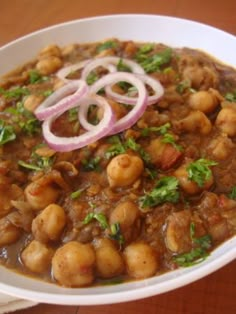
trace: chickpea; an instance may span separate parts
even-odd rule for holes
[[[188,176],[187,168],[190,162],[187,162],[179,167],[173,174],[178,180],[179,182],[180,187],[184,190],[185,193],[192,195],[198,194],[199,193],[210,188],[214,182],[212,174],[209,179],[205,181],[204,185],[201,187],[195,182],[189,179]]]
[[[230,137],[232,137],[236,135],[236,109],[232,107],[225,107],[218,113],[215,124],[222,132],[226,134]]]
[[[196,111],[194,111],[190,112],[188,116],[181,120],[176,123],[176,127],[181,131],[195,132],[199,132],[200,134],[205,135],[209,134],[211,132],[212,126],[211,122],[204,113],[198,110]]]
[[[232,141],[231,139],[226,136],[228,135],[223,134],[212,140],[209,146],[209,150],[211,154],[212,154],[214,158],[219,160],[223,160],[229,157],[231,153],[233,146],[234,146]]]
[[[37,210],[41,210],[52,203],[55,203],[59,196],[59,190],[55,183],[60,187],[65,190],[68,190],[68,186],[62,177],[60,173],[56,170],[52,170],[52,171],[48,173],[36,180],[32,182],[26,187],[24,192],[26,200],[32,208],[32,209]]]
[[[27,96],[24,100],[24,108],[31,112],[34,112],[35,110],[41,103],[44,99],[44,96],[40,95],[32,95],[34,94]]]
[[[73,54],[75,54],[75,53],[77,49],[77,45],[75,44],[70,44],[62,48],[62,55],[65,57],[67,57]]]
[[[55,278],[61,285],[69,287],[75,287],[86,286],[92,283],[94,279],[95,253],[93,248],[88,244],[82,244],[76,241],[72,241],[67,243],[58,249],[54,255],[52,261],[52,268],[53,274]]]
[[[124,269],[124,263],[122,255],[119,252],[111,240],[105,238],[103,239],[96,240],[95,246],[96,262],[96,270],[99,277],[104,278],[111,278],[115,276],[117,276],[123,273]]]
[[[24,265],[31,271],[37,273],[43,273],[49,269],[53,255],[54,253],[52,249],[47,247],[46,245],[39,242],[35,240],[34,240],[28,244],[21,254],[21,259]]]
[[[20,238],[21,234],[21,230],[10,222],[7,218],[7,216],[1,219],[0,220],[0,247],[1,247],[14,243]]]
[[[144,167],[142,159],[137,156],[132,156],[128,154],[120,154],[112,159],[108,165],[107,168],[107,173],[108,181],[111,187],[121,187],[128,186],[134,183],[139,177],[143,171]]]
[[[54,241],[58,240],[61,234],[66,223],[66,216],[64,210],[61,206],[55,204],[51,204],[48,206],[33,220],[32,225],[32,232],[36,240],[43,242]]]
[[[36,65],[36,69],[38,70],[41,75],[49,75],[55,72],[60,68],[62,67],[62,63],[61,59],[55,56],[49,56],[51,57],[44,58],[38,61]]]
[[[61,52],[60,48],[56,45],[49,45],[45,47],[40,51],[39,58],[43,58],[53,56],[57,57],[61,57]]]
[[[198,110],[202,112],[207,114],[213,112],[219,104],[220,100],[220,95],[217,91],[213,89],[209,89],[209,91],[199,91],[194,93],[190,95],[188,99],[188,103],[191,108],[195,110]]]
[[[37,187],[37,191],[35,192],[36,185],[37,183],[36,182],[32,182],[26,187],[25,192],[25,196],[27,201],[33,210],[41,210],[43,209],[50,204],[55,202],[57,199],[59,195],[59,190],[53,186],[51,185],[39,187]]]
[[[121,230],[122,233],[126,240],[126,241],[133,237],[134,231],[138,232],[137,228],[138,229],[137,223],[139,216],[139,211],[138,206],[131,201],[125,201],[118,204],[111,213],[109,220],[110,225],[114,224],[115,223],[119,223]]]
[[[159,264],[157,252],[149,245],[145,243],[141,242],[137,242],[129,245],[125,248],[124,252],[124,256],[128,274],[132,277],[138,279],[142,279],[150,277],[154,275],[157,271],[159,267]]]

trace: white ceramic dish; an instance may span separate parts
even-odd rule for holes
[[[162,42],[173,47],[185,47],[200,48],[226,63],[236,67],[235,53],[236,49],[236,40],[234,36],[212,27],[195,22],[171,17],[148,15],[116,15],[114,16],[104,16],[74,21],[47,28],[26,36],[0,48],[0,75],[9,71],[28,60],[32,59],[40,49],[49,44],[54,43],[61,45],[76,42],[89,42],[102,40],[113,37],[125,40],[130,39],[140,41]],[[140,281],[108,286],[74,289],[63,288],[19,275],[0,266],[0,291],[18,297],[45,303],[75,305],[89,305],[115,303],[138,299],[166,292],[187,284],[205,276],[225,265],[236,258],[236,236],[216,249],[206,261],[193,267],[178,270],[156,277]]]

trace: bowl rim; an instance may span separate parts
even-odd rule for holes
[[[68,288],[59,287],[60,293],[43,292],[24,288],[20,288],[0,281],[0,291],[10,295],[38,302],[44,302],[53,304],[70,305],[90,305],[109,304],[135,300],[152,296],[173,290],[188,284],[201,278],[215,271],[236,259],[236,235],[223,244],[213,252],[207,260],[202,263],[192,267],[190,271],[186,271],[179,269],[160,276],[167,276],[167,280],[160,283],[156,282],[155,277],[136,282],[133,286],[131,290],[126,289],[125,291],[119,290],[109,292],[109,289],[101,289],[102,292],[90,294],[91,288],[87,288],[73,289],[73,291],[82,291],[86,294],[68,294]],[[64,22],[56,24],[36,30],[18,38],[0,47],[0,52],[27,39],[55,29],[80,23],[87,23],[94,21],[126,18],[124,19],[137,18],[158,19],[167,21],[168,20],[174,21],[178,23],[190,23],[200,27],[205,27],[221,34],[236,42],[236,38],[234,35],[210,25],[189,19],[166,15],[146,14],[134,14],[116,14],[93,16]],[[222,249],[222,246],[230,246],[227,252],[223,255],[216,253]],[[125,283],[120,286],[125,285],[129,288],[129,283]],[[170,279],[168,277],[171,272],[173,275]],[[214,259],[215,253],[219,255]],[[92,295],[93,301],[90,300]],[[41,282],[37,279],[37,283]],[[24,276],[19,274],[18,276]],[[63,290],[64,294],[61,293]],[[180,275],[181,281],[179,279]]]

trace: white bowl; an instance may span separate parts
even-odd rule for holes
[[[148,15],[114,15],[78,20],[61,24],[38,31],[28,35],[0,48],[0,75],[33,58],[41,48],[48,44],[55,43],[62,45],[77,42],[92,42],[114,37],[125,40],[161,42],[174,47],[186,47],[199,48],[207,52],[223,62],[236,67],[235,53],[236,49],[236,40],[234,36],[212,27],[195,22],[171,17]],[[176,270],[160,276],[144,280],[116,285],[75,289],[69,289],[46,283],[17,274],[0,266],[0,291],[10,295],[35,301],[55,304],[80,305],[110,304],[138,299],[166,292],[187,284],[201,278],[225,265],[236,258],[236,236],[226,242],[218,248],[203,262],[193,267]]]

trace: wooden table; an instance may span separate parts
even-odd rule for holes
[[[222,29],[236,35],[236,0],[170,0],[166,1],[162,0],[150,0],[138,1],[130,0],[126,1],[118,0],[89,0],[85,1],[75,0],[0,0],[0,46],[16,38],[44,27],[69,20],[99,15],[122,13],[146,13],[167,15],[181,17],[195,20],[209,24]],[[93,314],[91,313],[102,314],[138,314],[145,313],[152,314],[156,313],[161,314],[232,314],[236,313],[236,260],[220,270],[204,278],[177,290],[153,297],[133,302],[124,303],[116,305],[94,306],[62,306],[41,304],[29,309],[18,311],[17,314],[55,314]],[[220,46],[225,43],[219,43]]]

